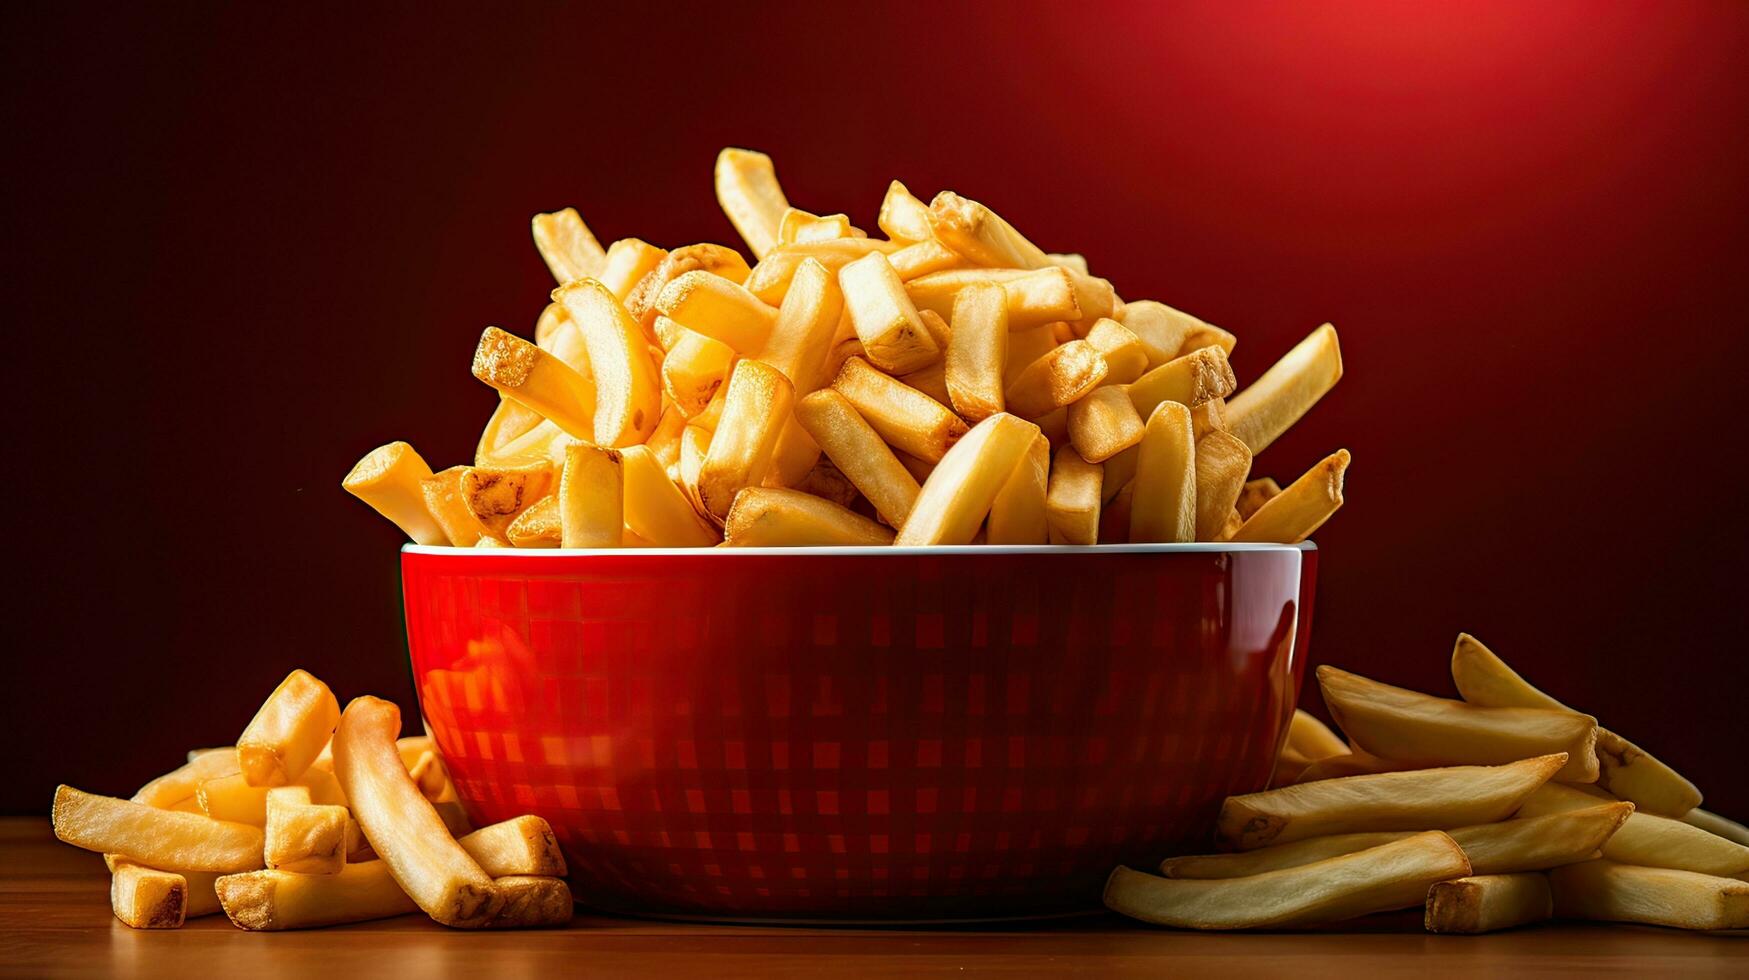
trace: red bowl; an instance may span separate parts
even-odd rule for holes
[[[476,826],[531,812],[548,819],[562,844],[579,903],[619,913],[747,920],[932,921],[1059,915],[1094,909],[1109,870],[1207,846],[1222,797],[1265,786],[1297,697],[1309,631],[1317,552],[1309,545],[1140,545],[1087,548],[998,548],[530,551],[405,547],[402,567],[412,664],[426,722]]]

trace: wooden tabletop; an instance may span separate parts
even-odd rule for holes
[[[1417,913],[1378,917],[1343,931],[1261,934],[1197,934],[1144,928],[1110,916],[1044,927],[1034,925],[951,930],[754,927],[685,924],[580,915],[568,929],[530,932],[474,933],[444,929],[419,916],[306,932],[245,933],[219,915],[191,921],[180,931],[133,931],[111,917],[102,859],[54,841],[45,819],[4,817],[0,822],[0,976],[41,978],[104,977],[323,977],[327,980],[369,975],[478,976],[556,980],[559,976],[872,977],[982,972],[1004,975],[1190,976],[1209,977],[1264,975],[1365,980],[1392,976],[1586,974],[1749,976],[1749,940],[1638,927],[1552,926],[1479,937],[1431,936],[1421,932]]]

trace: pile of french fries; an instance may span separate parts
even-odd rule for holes
[[[1327,666],[1317,672],[1323,696],[1348,743],[1305,712],[1296,712],[1270,790],[1227,798],[1218,818],[1217,838],[1225,853],[1167,858],[1155,876],[1120,866],[1109,879],[1104,898],[1110,909],[1149,923],[1192,929],[1278,928],[1327,923],[1372,913],[1421,906],[1430,933],[1483,933],[1556,918],[1627,922],[1694,930],[1749,929],[1749,828],[1700,808],[1701,794],[1689,780],[1641,748],[1534,687],[1467,633],[1456,641],[1451,670],[1461,701],[1396,688]]]
[[[756,260],[708,242],[667,250],[627,237],[603,248],[573,208],[534,217],[533,239],[558,285],[528,340],[488,327],[474,354],[472,374],[501,394],[470,464],[434,472],[405,441],[366,454],[342,484],[423,545],[530,548],[1062,544],[1216,541],[1300,542],[1340,508],[1348,451],[1335,452],[1287,487],[1252,475],[1253,460],[1338,382],[1343,369],[1334,327],[1322,325],[1241,393],[1229,361],[1234,335],[1154,300],[1125,301],[1077,255],[1046,253],[986,206],[944,190],[926,204],[894,180],[880,205],[876,238],[838,214],[821,216],[791,207],[765,154],[726,148],[715,163],[716,196]]]
[[[571,920],[572,904],[563,857],[547,821],[531,814],[472,831],[429,736],[400,738],[401,716],[395,704],[372,697],[357,697],[343,712],[326,684],[297,669],[271,694],[234,746],[191,751],[184,766],[149,782],[128,800],[89,794],[65,785],[57,788],[52,811],[53,829],[60,840],[104,855],[112,874],[111,903],[116,917],[133,928],[178,928],[189,918],[222,912],[244,930],[287,930],[356,922],[422,911],[444,925],[461,928],[510,928],[560,925]]]

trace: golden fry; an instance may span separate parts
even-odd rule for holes
[[[189,886],[182,874],[160,871],[130,863],[124,863],[113,870],[110,894],[112,910],[118,919],[131,928],[144,929],[178,928],[183,925],[189,905]]]
[[[929,207],[929,220],[934,237],[973,263],[986,266],[1034,269],[1052,265],[1049,256],[1029,241],[997,214],[981,204],[948,191],[937,193]]]
[[[913,243],[933,240],[934,231],[931,224],[929,206],[911,194],[902,181],[892,180],[880,206],[877,224],[888,237],[896,242]]]
[[[1678,869],[1713,875],[1728,876],[1749,872],[1749,848],[1681,821],[1646,813],[1631,814],[1602,847],[1603,857],[1628,864]],[[1553,784],[1540,788],[1525,801],[1522,816],[1535,816],[1562,813],[1593,807],[1611,797],[1588,787],[1584,789],[1562,784]]]
[[[929,462],[939,462],[950,448],[968,431],[965,422],[932,398],[879,371],[860,358],[847,359],[831,386],[843,395],[884,440],[896,448]]]
[[[653,307],[659,316],[665,316],[695,332],[719,341],[738,354],[750,356],[764,348],[777,319],[778,310],[766,304],[742,286],[710,272],[695,271],[682,274],[664,286]]]
[[[552,491],[554,472],[550,465],[543,462],[515,467],[464,467],[457,483],[457,493],[464,507],[487,532],[498,538],[507,538],[508,528],[525,510]]]
[[[838,276],[847,311],[870,362],[888,372],[900,374],[919,369],[939,359],[942,352],[922,322],[901,281],[884,255],[873,253],[843,266]]]
[[[1205,325],[1199,319],[1157,302],[1144,300],[1126,303],[1116,311],[1115,318],[1138,337],[1147,353],[1148,367],[1153,368],[1177,358],[1185,349],[1187,339],[1195,328]]]
[[[1242,441],[1224,431],[1213,431],[1195,444],[1196,485],[1196,539],[1205,541],[1216,540],[1234,509],[1251,466],[1252,454]]]
[[[681,490],[667,475],[658,459],[646,446],[634,446],[620,451],[620,468],[623,481],[623,507],[625,524],[635,533],[658,547],[710,547],[718,541],[718,535],[698,515]]]
[[[756,257],[762,258],[778,243],[782,217],[789,206],[775,173],[770,157],[756,151],[728,148],[719,153],[715,168],[715,187],[719,205]]]
[[[1099,318],[1093,325],[1085,339],[1099,351],[1109,367],[1103,383],[1108,386],[1129,384],[1139,379],[1149,366],[1149,352],[1137,335],[1117,321],[1109,318]]]
[[[1231,537],[1233,541],[1295,543],[1305,540],[1328,520],[1343,504],[1343,483],[1351,457],[1348,450],[1342,449],[1322,460],[1287,488],[1261,505]]]
[[[1031,545],[1048,543],[1049,537],[1049,523],[1047,508],[1051,452],[1049,442],[1042,433],[1035,437],[1027,452],[1017,463],[993,499],[986,526],[987,543],[994,545]]]
[[[233,926],[248,931],[273,931],[321,927],[391,917],[419,911],[419,905],[402,889],[385,861],[379,859],[345,865],[336,875],[305,875],[272,870],[225,876],[216,881],[217,896]]]
[[[1065,407],[1098,387],[1105,377],[1108,369],[1100,352],[1085,340],[1076,340],[1054,348],[1025,368],[1004,394],[1008,412],[1029,420],[1035,420],[1056,409]]]
[[[958,545],[971,543],[1015,465],[1028,452],[1039,432],[1038,427],[1007,413],[998,413],[979,423],[947,451],[923,485],[908,517],[894,541],[899,545]]]
[[[594,439],[598,393],[595,383],[577,372],[555,356],[496,327],[488,327],[482,335],[474,356],[472,371],[475,377],[549,420],[570,435],[584,439]]]
[[[587,444],[568,446],[557,493],[557,503],[562,548],[614,548],[620,546],[625,519],[620,452]]]
[[[1535,873],[1516,873],[1465,877],[1433,884],[1429,889],[1424,911],[1424,928],[1431,933],[1464,934],[1480,934],[1547,920],[1553,915],[1553,903],[1548,876]]]
[[[1317,329],[1248,387],[1230,400],[1227,415],[1231,431],[1248,445],[1254,454],[1261,452],[1309,410],[1341,378],[1342,366],[1336,331],[1332,325],[1326,324]]]
[[[339,704],[325,683],[305,671],[298,669],[291,672],[267,699],[238,739],[237,753],[240,770],[249,785],[263,787],[286,785],[301,776],[328,743],[339,720]]]
[[[572,432],[608,449],[642,442],[652,433],[662,411],[660,379],[644,331],[609,290],[596,280],[584,279],[563,286],[553,292],[553,299],[563,304],[585,339],[593,375],[596,398],[592,433]],[[554,419],[564,429],[564,421]]]
[[[1604,859],[1561,867],[1548,874],[1557,917],[1637,923],[1683,929],[1704,930],[1749,928],[1749,883],[1687,871],[1627,865]]]
[[[1236,378],[1224,352],[1217,348],[1203,348],[1167,362],[1147,372],[1127,388],[1139,414],[1147,418],[1160,403],[1170,401],[1193,407],[1215,398],[1224,398],[1236,388]]]
[[[468,852],[487,874],[495,879],[513,875],[563,877],[568,869],[555,836],[548,822],[539,816],[525,815],[482,828],[458,839],[458,843]]]
[[[532,219],[532,232],[537,248],[557,283],[561,285],[576,279],[599,275],[606,263],[606,252],[574,208],[566,208],[558,212],[538,214]]]
[[[1266,502],[1282,492],[1280,485],[1272,478],[1265,477],[1258,479],[1250,480],[1245,483],[1235,507],[1241,517],[1249,519]]]
[[[51,817],[56,838],[78,847],[123,858],[145,866],[169,870],[218,871],[251,870],[262,866],[263,833],[260,828],[238,823],[214,820],[202,814],[163,809],[88,793],[63,785],[56,790]]]
[[[675,409],[687,418],[703,411],[727,379],[736,358],[735,350],[720,341],[680,326],[664,317],[657,317],[658,333],[667,330],[670,323],[678,331],[660,366],[663,389]]]
[[[1738,844],[1749,847],[1749,828],[1733,820],[1700,808],[1695,808],[1680,817],[1683,822]]]
[[[342,487],[400,527],[415,543],[425,545],[446,545],[451,542],[426,508],[419,484],[433,475],[429,467],[408,442],[394,442],[373,450],[359,461],[342,481]]]
[[[835,275],[819,262],[810,258],[802,262],[782,302],[777,318],[759,358],[789,378],[798,397],[817,389],[827,380],[826,362],[831,352],[833,339],[843,314],[843,295]]]
[[[599,279],[621,304],[629,302],[633,290],[667,258],[667,251],[638,239],[622,239],[616,241],[607,249]]]
[[[264,835],[264,861],[268,868],[306,874],[336,874],[346,864],[346,831],[349,815],[344,806],[312,804],[309,788],[301,786],[281,786],[268,789]]]
[[[945,382],[953,408],[962,417],[975,422],[1004,410],[1004,369],[1008,356],[1009,324],[1005,293],[999,285],[984,283],[971,286],[961,291],[955,300],[952,312],[952,328],[945,363]]]
[[[1134,493],[1129,538],[1130,542],[1187,542],[1195,540],[1197,511],[1195,447],[1189,409],[1177,401],[1163,401],[1154,409],[1147,422],[1134,464]]]
[[[515,548],[561,548],[563,541],[563,528],[560,512],[558,495],[549,493],[525,510],[513,520],[506,530],[506,540]]]
[[[874,506],[883,521],[894,527],[902,526],[919,492],[919,485],[875,430],[839,391],[825,388],[802,399],[796,408],[796,418],[819,445],[836,467]]]
[[[1101,492],[1102,468],[1099,464],[1084,460],[1071,445],[1058,449],[1052,463],[1048,484],[1046,510],[1050,544],[1089,545],[1096,543],[1102,498]]]
[[[1137,415],[1127,391],[1121,387],[1104,386],[1093,390],[1068,406],[1067,419],[1070,442],[1081,456],[1089,462],[1099,463],[1141,442],[1145,431],[1144,421]]]
[[[743,360],[736,366],[726,391],[722,418],[712,438],[698,475],[699,502],[709,514],[718,520],[725,519],[736,495],[745,488],[760,486],[770,465],[779,436],[792,415],[793,389],[788,378],[762,361]]]
[[[762,487],[749,487],[738,492],[725,520],[725,544],[731,547],[877,546],[892,544],[893,531],[834,503],[796,490]]]
[[[574,913],[573,896],[562,878],[543,876],[511,875],[495,879],[493,884],[503,898],[503,907],[485,927],[490,928],[532,928],[558,926],[569,922]]]

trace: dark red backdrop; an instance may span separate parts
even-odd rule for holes
[[[1228,3],[993,5],[976,9],[809,4],[630,19],[625,9],[311,14],[294,6],[6,9],[4,27],[7,403],[13,549],[3,710],[10,739],[0,810],[45,811],[55,781],[124,792],[191,746],[229,741],[288,667],[303,664],[347,695],[373,691],[409,702],[392,528],[338,491],[338,479],[364,449],[405,436],[441,465],[465,458],[494,397],[466,372],[474,339],[486,323],[527,331],[551,283],[527,239],[529,214],[575,202],[603,237],[733,241],[710,192],[712,155],[725,143],[769,150],[797,204],[871,221],[885,182],[896,175],[924,194],[948,186],[992,203],[1049,249],[1080,250],[1129,297],[1159,297],[1236,331],[1243,378],[1326,318],[1341,327],[1349,374],[1331,398],[1259,463],[1287,477],[1338,445],[1354,451],[1349,506],[1327,530],[1314,658],[1442,692],[1452,635],[1473,630],[1560,696],[1589,708],[1695,776],[1717,807],[1749,814],[1740,740],[1745,687],[1742,470],[1749,298],[1749,7],[1740,4],[1360,3],[1254,7]]]

